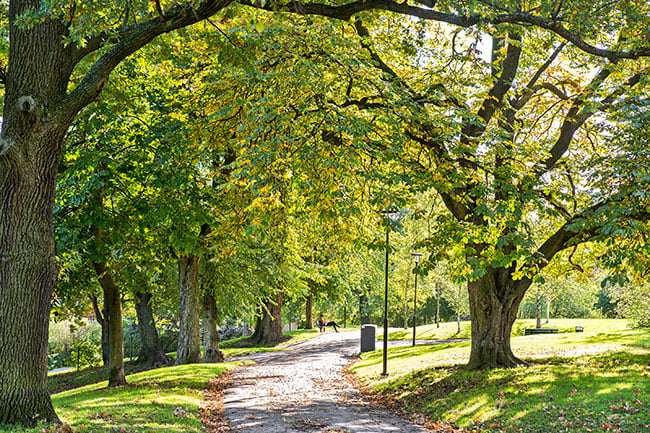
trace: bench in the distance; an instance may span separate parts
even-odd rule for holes
[[[552,334],[557,333],[559,332],[558,328],[526,328],[524,334],[524,335],[545,334]]]

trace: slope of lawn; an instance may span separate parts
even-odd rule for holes
[[[542,328],[558,328],[559,333],[575,332],[575,326],[583,326],[586,332],[598,333],[607,331],[622,330],[627,328],[627,320],[619,319],[551,319],[549,324],[542,320]],[[450,322],[440,323],[439,327],[434,324],[423,325],[416,328],[416,339],[424,340],[429,339],[445,339],[470,338],[471,330],[471,323],[468,321],[461,321],[461,331],[458,332],[457,322]],[[514,322],[512,336],[519,336],[523,335],[526,328],[535,328],[536,323],[536,319],[519,319]],[[389,340],[408,340],[412,339],[412,328],[408,328],[389,332]],[[379,336],[383,335],[383,330],[377,327],[377,332]]]
[[[246,337],[223,341],[220,345],[220,347],[226,358],[259,352],[289,350],[283,346],[303,341],[318,336],[319,334],[318,330],[298,330],[284,333],[285,338],[282,342],[266,346],[255,346],[247,342]],[[83,369],[79,371],[73,371],[50,374],[48,378],[49,382],[49,388],[52,393],[56,393],[65,390],[99,382],[105,380],[108,376],[108,367],[98,366]],[[141,366],[134,361],[127,361],[124,366],[126,375],[145,371],[146,367]],[[172,352],[167,354],[175,358],[176,352]]]
[[[262,346],[258,346],[250,342],[248,337],[242,337],[221,342],[220,347],[223,352],[225,357],[230,357],[244,355],[252,353],[285,350],[290,350],[286,346],[308,340],[319,335],[318,329],[302,329],[300,330],[283,332],[284,339],[280,342]]]
[[[74,370],[63,372],[53,373],[48,375],[48,384],[51,393],[57,393],[66,390],[103,381],[108,378],[109,371],[109,367],[100,366],[84,368],[78,371]],[[129,375],[147,370],[148,368],[131,361],[124,362],[125,375]]]
[[[169,367],[133,374],[127,377],[129,386],[117,388],[106,388],[107,382],[102,382],[59,393],[52,396],[54,406],[62,422],[69,424],[78,433],[122,432],[137,433],[165,432],[174,433],[198,433],[202,431],[202,426],[199,416],[199,408],[207,381],[215,377],[232,367],[232,363],[222,364],[197,364]],[[51,431],[44,426],[28,429],[21,429],[14,426],[8,427],[0,426],[0,433],[38,433]]]
[[[620,320],[586,321],[573,319],[567,322],[585,325],[585,333],[575,333],[512,337],[514,353],[530,362],[531,366],[489,371],[467,371],[462,368],[469,356],[469,342],[388,349],[388,378],[381,378],[382,355],[380,350],[366,354],[351,369],[384,404],[415,414],[423,414],[430,419],[450,422],[455,426],[487,433],[510,432],[608,432],[631,433],[650,432],[650,330],[626,329]],[[551,321],[551,326],[562,328],[565,321]]]

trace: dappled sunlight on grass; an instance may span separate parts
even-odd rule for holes
[[[53,402],[57,412],[63,422],[70,424],[76,433],[94,433],[118,431],[137,433],[154,432],[189,433],[198,433],[202,431],[202,425],[198,415],[204,389],[208,380],[231,368],[235,364],[229,363],[221,364],[194,364],[162,368],[134,374],[127,377],[129,385],[117,388],[106,388],[106,382],[97,383],[66,391],[53,395]],[[4,430],[0,427],[0,433],[38,433],[39,429],[18,429]]]
[[[623,319],[551,319],[549,324],[542,322],[542,328],[558,328],[560,333],[575,333],[575,326],[584,326],[584,334],[593,335],[600,333],[608,333],[622,331],[627,329],[627,321]],[[457,322],[449,322],[441,323],[439,328],[434,324],[423,325],[416,328],[416,339],[420,340],[435,339],[446,339],[467,338],[471,338],[471,323],[464,320],[461,324],[461,332],[459,333],[457,327]],[[513,336],[523,336],[525,328],[533,328],[537,325],[535,319],[521,319],[514,322],[512,333]],[[395,331],[389,332],[389,339],[394,340],[408,340],[412,338],[412,328],[408,328]],[[382,330],[378,328],[378,336],[382,336]]]
[[[513,337],[512,341],[514,353],[531,362],[531,366],[487,371],[467,371],[462,367],[469,358],[469,342],[433,346],[397,347],[389,349],[388,364],[389,377],[380,377],[382,358],[381,350],[365,354],[351,369],[376,390],[410,410],[422,413],[435,420],[448,421],[458,426],[489,433],[516,432],[527,433],[552,432],[604,432],[637,433],[650,431],[650,329],[626,329],[624,321],[593,320],[582,324],[586,332]]]

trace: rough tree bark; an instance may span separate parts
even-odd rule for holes
[[[259,345],[265,345],[281,341],[283,336],[282,331],[282,324],[281,319],[283,296],[282,291],[278,291],[274,298],[270,299],[264,303],[261,314],[257,319],[255,331],[251,337],[251,341]]]
[[[65,89],[72,66],[70,59],[71,48],[64,48],[61,43],[62,27],[61,23],[46,19],[27,30],[18,29],[15,25],[9,25],[9,65],[3,80],[5,86],[2,131],[0,141],[0,324],[0,423],[34,423],[35,419],[57,420],[50,398],[47,383],[47,346],[50,303],[57,273],[54,261],[53,207],[58,165],[63,137],[71,119],[53,118],[47,111],[56,105]],[[9,2],[9,22],[13,23],[16,16],[31,8],[38,8],[38,0],[27,2]]]
[[[201,304],[200,299],[201,287],[199,283],[199,278],[200,264],[202,255],[193,253],[187,253],[181,255],[178,262],[179,270],[179,318],[180,318],[176,364],[200,363],[200,324]],[[203,224],[200,229],[198,236],[199,242],[202,242],[211,231],[209,224]]]
[[[122,323],[122,308],[120,291],[113,279],[109,267],[103,262],[97,262],[93,264],[100,284],[103,290],[104,296],[105,319],[108,323],[108,329],[110,353],[110,364],[108,382],[108,387],[127,385],[124,370],[124,345]]]
[[[210,363],[223,362],[224,358],[223,353],[220,351],[219,346],[221,336],[217,324],[217,310],[215,297],[208,293],[204,293],[202,300],[202,318],[204,331],[205,333],[203,363]]]
[[[313,292],[310,290],[309,294],[306,299],[305,310],[306,318],[305,325],[305,329],[313,329]]]
[[[484,368],[509,367],[527,364],[513,354],[510,343],[510,338],[513,324],[516,318],[520,303],[531,281],[527,279],[514,281],[508,270],[489,268],[484,276],[475,281],[470,281],[468,285],[471,317],[471,333],[472,337],[470,359],[467,367],[471,369]]]
[[[163,351],[155,324],[151,304],[152,294],[148,292],[141,292],[137,291],[135,294],[135,307],[137,318],[138,328],[141,344],[140,353],[138,357],[138,363],[149,366],[156,367],[160,367],[168,364],[171,360]]]
[[[109,331],[108,323],[106,317],[106,311],[103,307],[100,311],[98,300],[94,295],[90,297],[94,312],[97,320],[101,327],[101,345],[103,365],[107,368],[110,364],[110,354]]]
[[[183,364],[196,363],[200,363],[200,291],[199,278],[200,256],[192,254],[188,254],[180,257],[178,262],[179,270],[179,281],[180,303],[179,310],[180,324],[177,357],[176,362],[177,365]]]

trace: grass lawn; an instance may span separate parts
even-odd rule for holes
[[[124,432],[135,433],[165,432],[176,433],[198,433],[202,431],[202,426],[199,416],[199,408],[207,381],[230,368],[234,364],[197,364],[169,367],[132,374],[127,377],[129,385],[125,387],[106,389],[107,382],[102,382],[59,393],[52,396],[54,406],[62,422],[70,424],[76,433]],[[8,427],[0,427],[0,433],[40,433],[49,431],[43,426],[29,429],[21,429],[14,426]]]
[[[50,392],[55,393],[70,389],[103,381],[108,378],[109,367],[98,366],[81,369],[80,371],[73,370],[68,372],[62,372],[52,373],[48,375],[48,381]],[[148,369],[133,362],[129,361],[124,364],[125,374],[129,375],[144,371]]]
[[[319,335],[318,330],[298,330],[283,333],[286,338],[281,343],[265,346],[253,346],[248,343],[245,338],[240,338],[224,341],[219,345],[226,357],[249,354],[252,353],[285,350],[289,350],[280,346],[295,343],[309,339]],[[59,372],[50,374],[48,378],[50,391],[54,393],[78,387],[103,381],[108,377],[108,367],[99,366],[97,367],[86,368],[79,371]],[[125,373],[128,375],[146,370],[147,369],[131,361],[125,361]],[[175,357],[177,353],[173,352],[167,355]]]
[[[600,332],[626,329],[626,320],[599,319],[551,319],[547,325],[543,319],[542,324],[542,328],[558,328],[560,333],[575,332],[575,325],[584,326],[585,332]],[[471,330],[471,323],[468,321],[461,321],[461,333],[458,332],[457,322],[450,322],[440,323],[440,328],[433,324],[418,326],[416,329],[416,339],[439,339],[470,338]],[[514,322],[512,335],[517,336],[524,335],[524,328],[535,328],[536,323],[536,319],[521,319]],[[389,340],[408,340],[412,339],[412,328],[407,328],[389,332]],[[377,328],[378,339],[383,335],[383,329],[380,327]]]
[[[229,357],[261,352],[288,350],[285,346],[308,340],[319,335],[318,329],[302,329],[300,330],[284,332],[283,334],[285,338],[281,342],[263,346],[256,346],[249,341],[248,337],[242,337],[221,342],[220,347],[225,357]]]
[[[468,372],[460,367],[468,360],[470,342],[430,346],[402,347],[389,349],[387,378],[380,377],[382,358],[381,350],[366,354],[350,369],[378,393],[383,402],[395,402],[399,409],[423,414],[434,420],[448,421],[456,426],[488,433],[507,432],[608,432],[635,433],[650,432],[650,330],[626,330],[624,320],[551,320],[550,326],[559,328],[583,325],[586,332],[512,337],[513,352],[531,363],[528,367],[487,371]],[[423,326],[423,338],[445,338],[442,333],[437,336]]]

